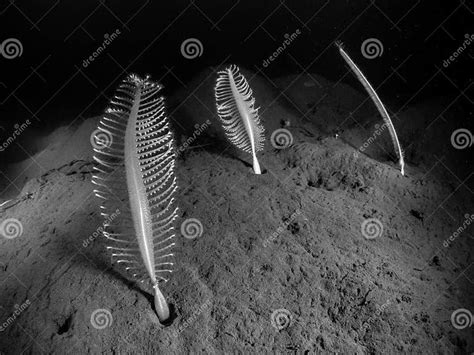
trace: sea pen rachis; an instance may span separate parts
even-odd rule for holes
[[[98,129],[110,133],[111,143],[101,149],[95,148],[96,172],[92,181],[100,187],[94,192],[102,201],[101,207],[103,216],[107,218],[117,208],[121,211],[120,218],[108,220],[104,234],[113,244],[107,248],[112,252],[113,258],[140,281],[148,281],[153,285],[156,311],[160,321],[165,321],[169,316],[169,307],[159,286],[161,281],[167,281],[173,267],[174,223],[177,217],[177,208],[174,196],[178,187],[175,175],[175,161],[174,140],[164,108],[164,98],[158,95],[162,85],[151,81],[148,77],[142,79],[132,73],[121,83],[105,114],[100,121]]]
[[[384,121],[388,128],[396,154],[399,160],[400,169],[403,176],[404,174],[405,163],[402,150],[399,142],[398,137],[389,115],[382,102],[376,92],[366,78],[362,72],[356,65],[345,51],[341,42],[339,40],[335,43],[338,48],[341,55],[346,62],[354,73],[359,81],[367,91],[370,97],[376,106]]]

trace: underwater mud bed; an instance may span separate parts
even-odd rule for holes
[[[230,353],[240,351],[246,353],[468,353],[474,351],[472,327],[454,327],[451,318],[456,309],[474,310],[472,225],[451,241],[445,242],[473,210],[473,181],[469,171],[473,161],[467,152],[453,149],[449,139],[459,113],[447,111],[440,135],[415,141],[413,132],[421,131],[443,108],[433,103],[409,108],[397,115],[406,125],[395,122],[407,161],[406,176],[402,176],[391,155],[391,141],[386,131],[362,153],[354,154],[372,134],[380,118],[370,104],[360,105],[367,97],[344,84],[336,85],[318,76],[286,77],[274,81],[287,89],[285,101],[278,90],[257,75],[251,82],[266,130],[267,142],[259,157],[264,173],[258,177],[251,171],[251,160],[226,142],[216,116],[206,109],[214,107],[213,86],[215,78],[211,70],[201,73],[187,89],[168,98],[178,137],[185,141],[196,124],[212,122],[192,145],[201,147],[184,151],[179,157],[177,168],[179,186],[180,221],[196,217],[204,228],[196,239],[178,238],[176,271],[163,290],[172,306],[172,322],[161,326],[153,309],[151,290],[128,279],[111,261],[105,250],[107,243],[98,231],[102,224],[91,182],[92,154],[89,137],[97,125],[97,116],[72,127],[58,129],[31,160],[15,163],[4,174],[24,184],[19,196],[7,188],[1,201],[12,200],[0,207],[0,218],[18,218],[24,227],[21,237],[0,240],[0,319],[3,323],[0,334],[0,351],[5,354],[28,353]],[[269,136],[285,120],[294,140],[292,147],[279,150],[270,145]],[[384,229],[374,238],[365,238],[360,228],[367,219],[378,219]],[[347,120],[349,112],[357,121]]]

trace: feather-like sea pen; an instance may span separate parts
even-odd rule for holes
[[[239,68],[235,65],[231,65],[230,67],[218,72],[218,76],[215,89],[215,95],[217,107],[217,112],[221,120],[227,136],[230,141],[238,148],[252,155],[253,161],[253,169],[256,174],[261,174],[260,166],[256,156],[256,152],[263,150],[265,138],[264,133],[264,127],[260,123],[258,108],[254,108],[255,101],[252,90],[244,76],[240,73]]]
[[[105,235],[112,244],[106,248],[112,253],[113,260],[120,264],[138,280],[150,282],[154,290],[155,309],[160,321],[166,321],[170,315],[169,307],[159,286],[168,280],[173,268],[174,224],[177,217],[177,209],[175,195],[178,187],[175,175],[175,160],[174,139],[164,107],[164,98],[159,95],[162,86],[150,80],[148,76],[143,79],[131,73],[119,86],[98,126],[97,135],[102,137],[102,145],[94,148],[95,171],[92,182],[99,186],[94,192],[101,201],[101,213],[105,220]],[[113,212],[120,209],[120,216],[113,219]]]
[[[397,134],[388,113],[376,92],[361,71],[356,65],[345,51],[344,51],[342,42],[338,41],[335,43],[338,48],[341,55],[354,73],[359,81],[367,91],[370,97],[376,106],[384,121],[389,130],[397,157],[399,159],[399,163],[402,175],[404,175],[404,170],[405,164],[401,147],[398,138]]]

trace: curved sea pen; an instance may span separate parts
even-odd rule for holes
[[[155,308],[161,323],[170,317],[169,307],[158,284],[167,281],[173,267],[174,225],[178,210],[174,196],[178,188],[175,175],[175,163],[174,138],[169,126],[169,121],[165,113],[164,98],[158,95],[162,86],[145,78],[130,74],[119,86],[116,93],[98,126],[99,132],[108,137],[106,145],[94,148],[95,172],[91,181],[99,187],[94,191],[97,197],[101,199],[101,214],[106,220],[104,234],[112,244],[107,248],[116,262],[124,265],[126,270],[141,282],[148,281],[153,285]],[[116,209],[120,210],[120,218],[111,218]]]
[[[359,81],[364,87],[373,101],[382,117],[389,130],[397,157],[398,157],[401,171],[401,174],[404,175],[404,170],[405,164],[401,147],[394,127],[388,113],[376,92],[361,71],[356,65],[345,51],[344,51],[342,42],[338,41],[335,43],[338,48],[341,55],[344,59],[351,69],[355,74]]]
[[[244,76],[239,72],[239,68],[235,65],[231,65],[230,67],[218,72],[218,76],[215,88],[215,95],[217,108],[217,112],[223,124],[228,139],[238,148],[248,153],[252,154],[253,162],[253,169],[256,174],[261,174],[260,166],[256,156],[256,152],[263,150],[265,138],[264,133],[265,129],[260,123],[260,119],[258,113],[258,108],[254,109],[255,99],[252,90]]]

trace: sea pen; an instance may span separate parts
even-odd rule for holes
[[[174,196],[178,188],[175,175],[175,160],[174,139],[168,119],[165,113],[164,98],[159,95],[162,86],[150,80],[148,76],[143,79],[133,73],[125,78],[119,86],[106,112],[100,120],[97,132],[106,143],[94,148],[95,171],[92,182],[99,186],[94,192],[101,201],[102,216],[106,218],[105,235],[112,244],[106,248],[112,253],[112,258],[141,282],[148,281],[153,286],[155,310],[161,323],[170,317],[169,307],[160,287],[161,283],[167,281],[174,265],[172,249],[175,244],[174,224],[178,210]],[[120,217],[110,219],[112,212],[120,209]]]
[[[261,169],[257,159],[256,152],[263,150],[265,138],[264,133],[265,129],[260,123],[258,108],[254,108],[255,101],[252,90],[244,76],[240,73],[239,68],[235,65],[231,65],[230,67],[218,72],[218,76],[215,88],[215,95],[218,114],[221,120],[228,139],[232,143],[238,148],[252,155],[253,161],[253,169],[255,174],[261,174]]]
[[[403,154],[398,138],[397,134],[388,113],[378,95],[359,68],[356,65],[345,51],[344,51],[342,42],[338,41],[335,43],[338,48],[341,55],[354,73],[359,81],[364,87],[377,108],[389,130],[397,157],[398,157],[400,166],[401,174],[404,175],[405,162],[404,161]]]

